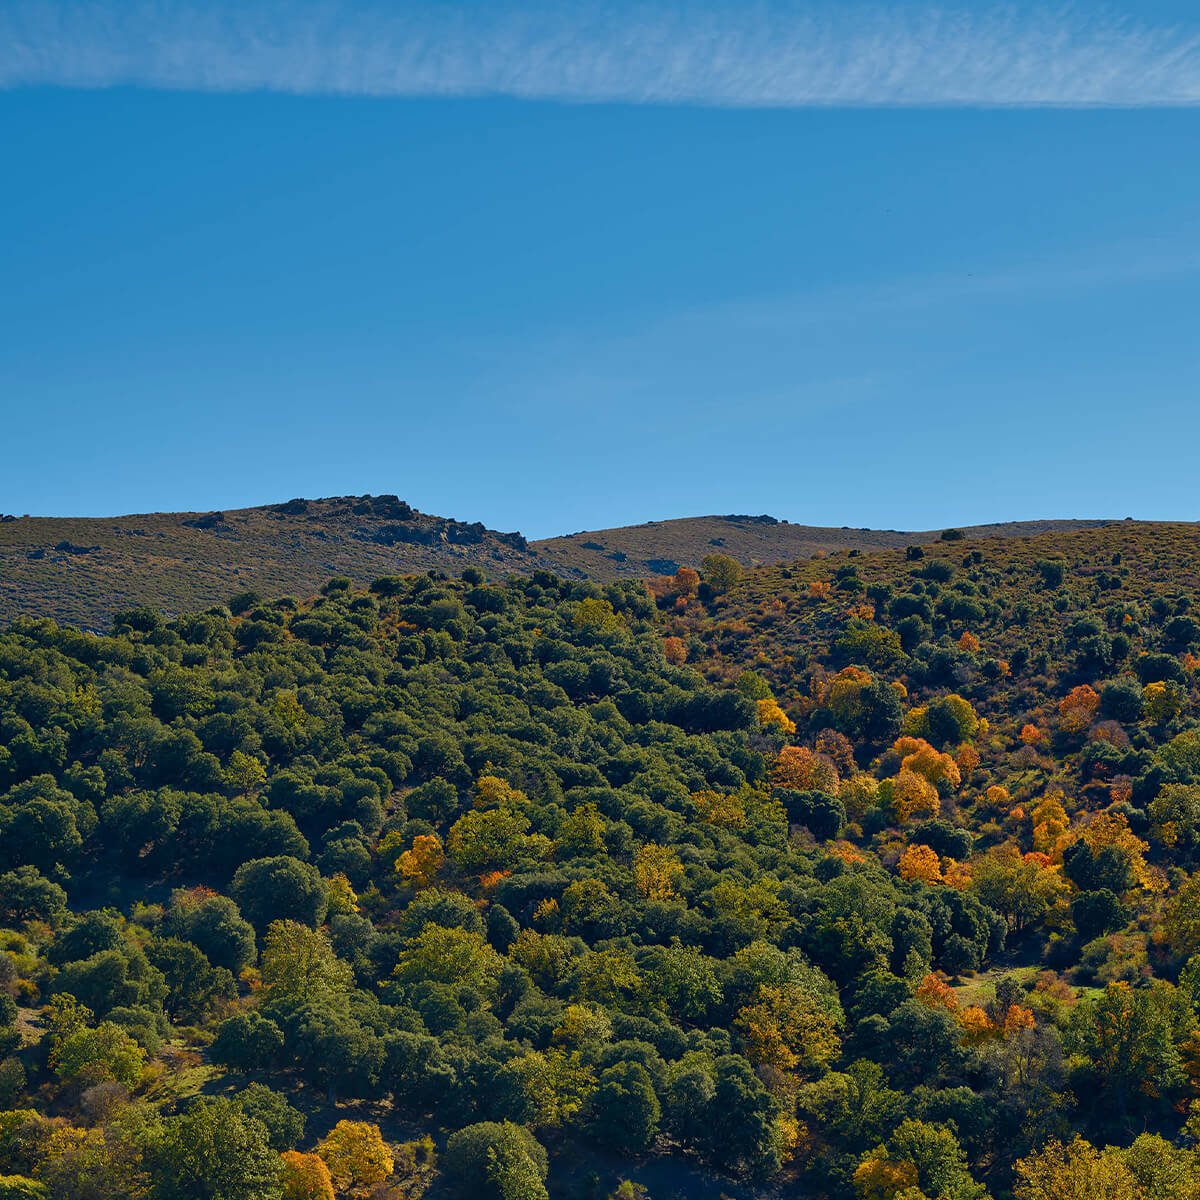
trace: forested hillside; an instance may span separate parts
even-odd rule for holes
[[[643,1197],[793,1196],[834,1200],[1193,1199],[1200,1193],[1200,562],[1194,526],[1117,526],[1024,539],[962,538],[746,571],[725,554],[646,583],[563,580],[543,569],[501,584],[471,565],[458,576],[383,577],[364,590],[334,578],[314,600],[234,596],[227,605],[171,620],[143,607],[118,613],[105,637],[21,617],[0,643],[0,1197],[268,1200],[344,1197]]]

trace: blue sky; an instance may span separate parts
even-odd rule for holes
[[[423,509],[538,535],[703,512],[768,512],[800,522],[908,528],[1047,516],[1199,517],[1193,480],[1200,426],[1200,17],[1192,3],[931,6],[927,4],[587,5],[275,3],[7,2],[0,9],[0,416],[0,511],[75,514],[230,507],[308,495],[395,491]]]

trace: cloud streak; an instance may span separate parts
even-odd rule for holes
[[[1099,17],[1075,9],[959,8],[777,2],[720,7],[661,3],[601,7],[577,0],[543,8],[450,0],[387,4],[254,0],[6,0],[0,8],[0,87],[47,86],[94,88],[121,86],[216,92],[270,91],[294,94],[457,97],[500,96],[541,100],[775,108],[834,106],[1200,106],[1200,26],[1149,24],[1118,15]]]

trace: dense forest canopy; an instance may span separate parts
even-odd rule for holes
[[[0,1197],[196,1200],[640,1195],[650,1166],[677,1163],[685,1194],[923,1200],[1200,1197],[1200,615],[1200,559],[1192,530],[1112,528],[1018,540],[972,540],[948,530],[939,543],[747,571],[721,552],[651,583],[564,581],[547,572],[491,583],[480,570],[380,579],[365,591],[334,578],[314,600],[237,595],[225,606],[172,619],[146,608],[119,613],[106,636],[21,617],[0,638]]]

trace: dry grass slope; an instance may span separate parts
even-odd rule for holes
[[[717,516],[658,521],[631,527],[581,533],[529,543],[519,534],[498,533],[481,525],[422,514],[394,496],[351,496],[207,513],[157,513],[105,518],[0,517],[0,623],[19,615],[46,616],[92,630],[106,630],[115,611],[149,605],[172,615],[223,603],[238,592],[253,591],[266,596],[313,595],[330,576],[346,576],[360,586],[382,576],[438,570],[454,575],[473,565],[495,579],[545,568],[563,576],[608,580],[673,574],[679,565],[698,566],[705,555],[720,550],[748,566],[771,564],[853,549],[865,552],[936,542],[943,531],[917,533],[795,525],[769,517]],[[1103,526],[1102,520],[987,525],[964,531],[972,538],[1017,536]]]
[[[48,616],[92,630],[106,628],[114,611],[149,605],[170,613],[206,608],[248,589],[267,596],[314,594],[330,576],[347,576],[360,586],[382,576],[439,569],[456,573],[472,565],[499,576],[555,565],[527,547],[522,537],[416,512],[394,497],[341,497],[214,513],[145,514],[112,518],[28,518],[0,520],[0,622],[21,614]]]
[[[716,552],[730,555],[746,566],[767,565],[851,549],[862,551],[902,548],[914,544],[928,544],[939,541],[943,531],[912,532],[850,528],[827,528],[787,523],[770,517],[729,515],[657,521],[629,527],[577,533],[532,543],[538,551],[573,571],[599,579],[671,574],[680,566],[698,567],[704,556]],[[962,530],[969,538],[1020,537],[1104,526],[1112,522],[1079,520],[1018,522],[970,527]]]

